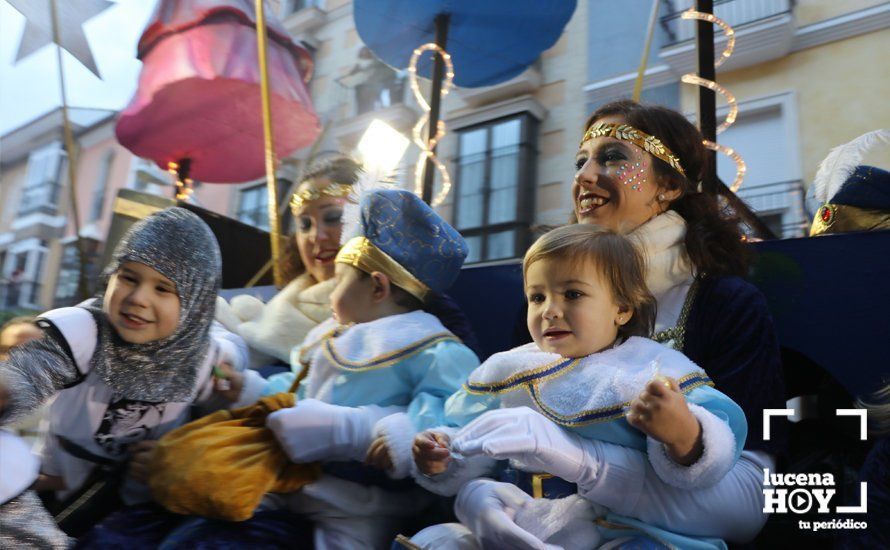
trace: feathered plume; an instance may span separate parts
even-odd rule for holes
[[[343,211],[343,227],[341,235],[341,245],[345,244],[348,240],[360,234],[361,230],[361,212],[360,205],[362,197],[366,194],[375,190],[395,188],[393,176],[384,174],[377,170],[362,170],[347,199]]]
[[[880,129],[865,134],[847,143],[834,148],[820,164],[813,183],[814,191],[814,197],[821,203],[827,203],[839,190],[847,178],[851,175],[866,153],[873,148],[882,144],[890,146],[890,130]]]

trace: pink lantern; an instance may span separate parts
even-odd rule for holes
[[[237,183],[265,176],[260,81],[254,8],[250,0],[161,0],[138,45],[138,58],[144,61],[137,91],[117,122],[116,133],[119,142],[138,156],[151,159],[166,171],[170,162],[188,166],[188,176],[205,182]],[[311,73],[312,61],[307,51],[294,43],[279,23],[267,17],[269,42],[267,49],[274,149],[277,159],[313,142],[320,129],[306,85]]]

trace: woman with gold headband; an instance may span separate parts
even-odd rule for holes
[[[764,468],[775,472],[777,460],[784,452],[785,427],[773,420],[770,440],[763,441],[763,409],[784,407],[784,382],[775,330],[762,293],[741,278],[747,271],[749,255],[735,220],[727,218],[716,197],[700,190],[708,158],[699,132],[682,114],[663,107],[642,105],[625,99],[602,106],[588,119],[576,156],[574,181],[572,186],[573,222],[596,224],[630,235],[642,252],[647,264],[646,283],[658,303],[654,339],[680,350],[706,371],[717,387],[743,408],[750,429],[742,456],[730,472],[714,486],[693,492],[677,489],[663,482],[647,464],[642,452],[598,441],[556,449],[546,442],[559,440],[531,427],[542,425],[526,415],[515,418],[518,424],[528,423],[523,442],[515,440],[504,446],[501,435],[491,432],[486,442],[493,448],[512,448],[511,453],[496,455],[500,459],[527,459],[533,453],[536,463],[570,463],[578,472],[577,493],[614,514],[668,530],[740,543],[753,539],[764,525],[762,480]],[[489,480],[476,480],[464,486],[455,504],[458,518],[472,518],[471,530],[482,539],[482,545],[527,548],[528,533],[521,532],[512,519],[532,499],[516,486]],[[646,543],[659,548],[659,543],[647,538]]]
[[[280,260],[287,282],[286,286],[266,304],[249,295],[240,295],[233,298],[230,305],[220,298],[217,303],[217,318],[231,330],[244,337],[253,352],[252,366],[258,367],[279,361],[289,365],[291,349],[300,344],[311,329],[331,316],[330,295],[334,287],[334,261],[340,248],[344,206],[362,172],[361,164],[346,156],[337,156],[311,166],[291,199],[291,207],[295,222],[295,234],[289,241]],[[477,343],[465,315],[448,296],[438,296],[425,309],[440,318],[444,324],[475,351]],[[286,391],[294,377],[292,372],[274,376],[269,392]]]
[[[286,286],[265,304],[253,296],[240,295],[233,298],[230,305],[220,298],[217,302],[217,319],[245,339],[252,350],[252,366],[257,367],[278,361],[289,363],[291,349],[302,342],[307,333],[318,324],[330,317],[330,294],[334,287],[334,259],[340,247],[341,220],[344,204],[361,169],[358,163],[346,157],[335,158],[312,165],[290,201],[296,228],[280,260],[287,282]]]

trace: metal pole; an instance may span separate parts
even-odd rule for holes
[[[280,232],[277,202],[277,187],[275,169],[275,156],[274,156],[268,69],[267,64],[267,38],[263,0],[256,0],[256,15],[258,50],[259,63],[261,75],[261,93],[265,159],[268,196],[268,215],[269,219],[274,283],[277,287],[283,286],[283,273],[278,261],[280,257]]]
[[[70,203],[75,232],[79,261],[79,270],[77,292],[80,300],[87,299],[89,295],[86,273],[86,252],[80,232],[80,220],[77,205],[76,156],[75,145],[68,110],[68,106],[62,56],[62,49],[60,44],[58,14],[55,0],[50,0],[52,21],[53,39],[56,45],[56,50],[58,66],[63,120],[63,137],[68,158],[67,168],[70,190]]]
[[[697,30],[696,34],[698,61],[698,75],[706,80],[716,81],[714,58],[714,28],[712,23],[706,21],[696,20]],[[699,119],[700,129],[704,139],[716,142],[716,92],[700,85],[699,90]],[[703,183],[707,192],[716,192],[717,171],[716,158],[716,152],[709,150],[708,155],[709,159],[707,171],[703,176]],[[696,0],[696,11],[713,14],[713,0]]]
[[[445,72],[445,63],[441,55],[435,54],[432,76],[432,92],[430,104],[430,114],[428,132],[428,143],[432,145],[431,149],[434,153],[438,145],[432,142],[436,136],[440,113],[442,84]],[[430,205],[432,200],[435,175],[435,163],[428,157],[425,164],[422,197],[423,201]],[[446,49],[447,37],[450,15],[446,13],[441,13],[436,16],[435,23],[435,43],[444,50]]]

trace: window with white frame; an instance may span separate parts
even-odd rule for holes
[[[72,305],[77,298],[77,294],[80,270],[79,267],[79,253],[76,241],[65,245],[62,255],[56,289],[55,296],[55,307],[60,307],[66,305]]]
[[[23,215],[39,212],[55,214],[61,185],[61,171],[63,166],[64,152],[60,142],[51,142],[31,152],[28,162],[27,177],[20,204],[18,214]]]
[[[235,218],[242,222],[269,232],[268,211],[268,191],[267,186],[264,182],[241,190],[238,194],[238,204]],[[284,195],[291,186],[291,182],[284,178],[277,178],[276,182],[278,190],[278,206],[280,211],[282,207],[282,203],[285,199]],[[278,218],[282,231],[289,231],[292,225],[292,220],[288,208],[283,215]]]
[[[526,113],[495,121],[459,130],[459,144],[455,190],[455,226],[465,238],[470,248],[467,263],[520,257],[528,245],[529,227],[533,212],[534,146],[538,122]]]
[[[46,242],[35,238],[18,244],[10,250],[3,271],[4,275],[0,291],[2,295],[2,303],[5,307],[14,308],[41,309],[45,307],[40,302],[40,294],[42,289],[43,271],[48,248]]]

